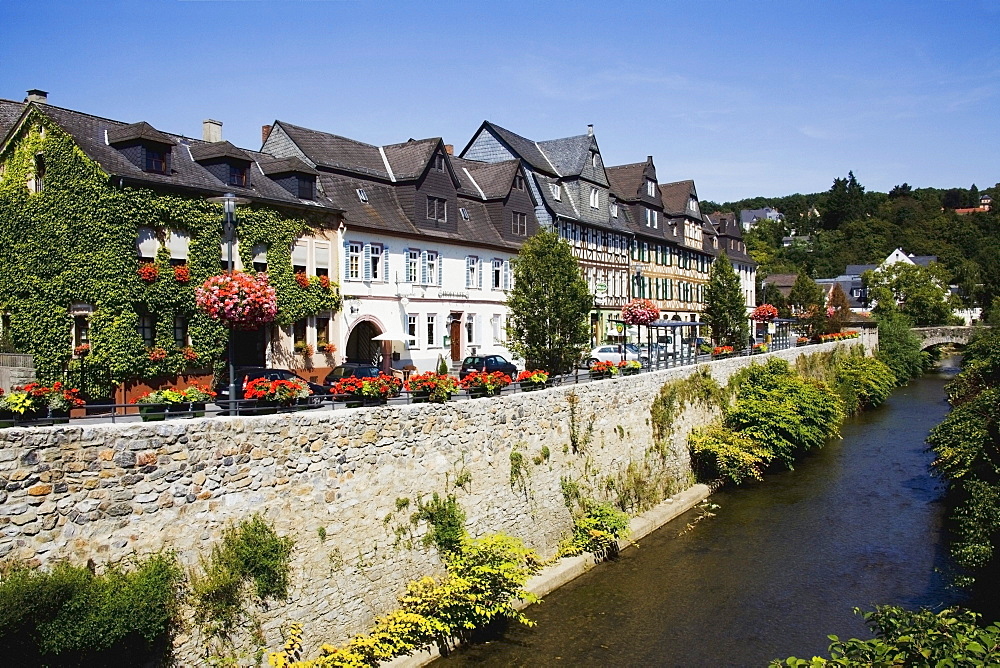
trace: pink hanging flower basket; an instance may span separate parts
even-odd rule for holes
[[[630,325],[647,325],[659,319],[659,310],[651,300],[639,298],[635,298],[622,308],[622,319],[625,324]]]
[[[760,322],[767,322],[775,319],[778,315],[778,309],[772,305],[768,304],[762,304],[754,309],[749,319]]]
[[[199,308],[211,317],[220,321],[230,328],[242,330],[255,330],[275,320],[277,313],[276,293],[274,288],[269,285],[267,274],[250,275],[242,272],[212,276],[200,287],[196,289],[196,303]]]

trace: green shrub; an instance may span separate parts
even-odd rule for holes
[[[430,529],[423,539],[425,547],[433,543],[444,555],[456,552],[461,546],[466,534],[464,525],[466,517],[454,494],[450,494],[442,499],[436,491],[428,503],[418,498],[417,505],[417,512],[412,516],[415,521],[425,521],[430,525]]]
[[[911,331],[912,323],[906,316],[893,310],[880,315],[877,319],[878,324],[879,344],[876,356],[888,366],[896,376],[897,384],[902,385],[925,370],[930,365],[930,356],[921,350],[921,343],[918,337]]]
[[[849,413],[855,413],[873,408],[881,404],[889,397],[897,382],[895,374],[885,363],[876,358],[855,356],[845,360],[837,367],[835,384]]]
[[[137,665],[161,659],[169,647],[169,636],[176,620],[182,572],[173,555],[158,554],[136,563],[132,571],[115,564],[102,575],[95,575],[87,568],[58,563],[49,572],[20,566],[11,567],[0,579],[0,643],[5,649],[4,664],[18,666]]]
[[[587,552],[603,554],[616,552],[618,539],[627,538],[629,531],[629,515],[608,503],[596,503],[588,500],[584,515],[575,519],[572,536],[568,545],[563,546],[562,553],[566,555]]]
[[[706,482],[722,478],[739,485],[745,480],[762,480],[764,471],[774,458],[774,452],[765,445],[758,443],[743,435],[719,425],[712,425],[706,428],[692,432],[688,442],[692,457],[693,467],[699,479]]]

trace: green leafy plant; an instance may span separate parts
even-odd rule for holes
[[[436,491],[426,503],[418,497],[417,504],[417,510],[414,516],[414,520],[427,522],[430,528],[424,539],[424,547],[434,544],[443,555],[456,552],[459,548],[465,535],[464,525],[466,516],[456,498],[452,493],[442,498]]]
[[[587,500],[583,516],[575,517],[571,541],[563,547],[563,554],[578,554],[582,552],[592,552],[602,556],[612,555],[617,552],[618,540],[627,538],[629,531],[629,516],[609,503],[598,503]]]

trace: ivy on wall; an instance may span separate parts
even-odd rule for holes
[[[67,376],[91,398],[108,398],[119,383],[221,366],[227,339],[226,328],[195,309],[194,288],[220,271],[221,208],[196,195],[184,195],[121,185],[111,178],[57,125],[36,110],[0,153],[0,312],[9,314],[10,338],[18,350],[34,355],[38,379],[47,382]],[[252,247],[260,242],[268,246],[269,275],[278,295],[278,326],[285,326],[318,312],[339,310],[342,302],[336,282],[324,289],[316,279],[306,288],[296,283],[291,266],[291,245],[297,237],[330,224],[330,213],[306,212],[291,215],[255,204],[238,209],[237,233],[244,267],[252,267]],[[140,279],[136,244],[139,227],[151,227],[164,237],[168,229],[185,231],[191,237],[187,262],[191,278],[187,283],[176,281],[167,249],[162,248],[155,259],[158,277],[150,283]],[[90,353],[84,358],[73,358],[72,304],[90,304]],[[138,330],[140,312],[155,316],[155,346],[167,352],[162,359],[153,359]],[[186,318],[195,360],[174,342],[174,316]],[[44,155],[45,175],[42,192],[30,192],[26,185],[35,175],[35,155]]]

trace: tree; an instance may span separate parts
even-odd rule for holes
[[[946,288],[948,284],[946,271],[934,262],[929,267],[899,262],[872,272],[866,272],[863,279],[869,290],[869,295],[875,306],[872,311],[879,315],[889,309],[897,309],[911,319],[916,327],[948,324],[951,314],[951,308]]]
[[[711,328],[713,340],[719,345],[730,345],[737,349],[742,349],[749,336],[749,329],[743,293],[739,280],[727,255],[723,251],[712,264],[709,276],[709,282],[706,288],[704,318]]]
[[[795,311],[801,326],[805,331],[806,335],[811,335],[821,333],[826,323],[826,318],[824,309],[825,299],[822,288],[805,273],[799,273],[789,295],[788,301]]]
[[[509,315],[507,328],[510,350],[524,358],[529,368],[542,368],[552,373],[562,373],[575,365],[589,340],[588,315],[593,306],[593,299],[576,260],[569,245],[554,232],[543,229],[523,244],[513,264],[514,283],[507,300]]]
[[[829,315],[828,330],[831,332],[839,332],[851,316],[851,311],[848,299],[843,289],[839,283],[835,283],[827,301],[827,310],[834,309]]]
[[[772,283],[766,283],[763,288],[757,292],[759,304],[770,304],[776,307],[779,312],[779,317],[784,318],[789,318],[791,314],[787,298],[782,293],[780,289]]]
[[[894,373],[899,384],[903,385],[923,371],[929,363],[929,355],[921,350],[921,342],[911,330],[913,322],[894,308],[890,308],[876,315],[879,340],[877,355]]]

